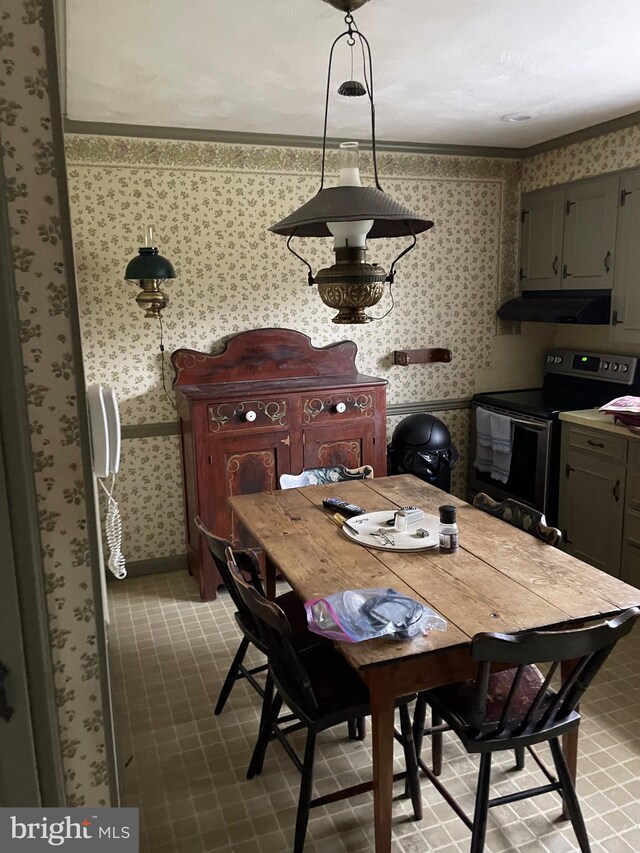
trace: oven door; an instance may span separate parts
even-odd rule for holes
[[[471,499],[477,492],[483,492],[500,501],[506,498],[513,498],[547,514],[551,508],[550,481],[549,483],[552,432],[553,422],[549,420],[538,418],[483,404],[482,408],[512,418],[512,457],[509,477],[506,483],[493,479],[489,472],[479,472],[474,465],[476,450],[476,410],[478,406],[475,402],[472,406],[472,426],[470,456],[469,488]]]

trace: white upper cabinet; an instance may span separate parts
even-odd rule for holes
[[[620,179],[618,174],[602,178],[585,180],[565,187],[555,187],[524,194],[522,198],[520,272],[521,290],[592,289],[611,289],[613,285],[617,219]]]
[[[614,259],[620,176],[615,175],[570,186],[565,189],[565,214],[563,248],[563,288],[580,289],[607,289],[613,286]]]
[[[524,195],[522,200],[521,223],[521,252],[520,275],[522,290],[540,290],[557,289],[561,287],[561,260],[564,210],[564,189],[544,189]]]
[[[640,169],[625,173],[621,176],[614,286],[612,297],[612,318],[611,339],[619,341],[640,342]]]

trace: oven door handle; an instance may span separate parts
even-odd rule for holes
[[[536,423],[522,419],[510,418],[511,422],[515,424],[530,428],[536,431],[543,431],[547,429],[548,425],[547,423],[541,424]]]
[[[522,418],[518,418],[509,413],[509,410],[500,410],[494,407],[486,406],[480,403],[474,405],[481,407],[487,411],[496,413],[509,418],[512,423],[524,426],[540,432],[548,430],[551,422],[546,420],[542,422],[538,421],[527,420]]]

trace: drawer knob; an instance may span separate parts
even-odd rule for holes
[[[251,410],[248,410],[245,415],[245,420],[249,422],[253,422],[255,421],[257,416],[255,411]]]
[[[335,411],[340,414],[345,412],[346,410],[346,405],[344,402],[340,402],[335,405]]]

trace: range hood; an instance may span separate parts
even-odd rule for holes
[[[503,320],[554,323],[601,325],[608,325],[610,321],[611,290],[548,290],[546,291],[524,291],[520,297],[510,300],[499,308],[498,317]]]

